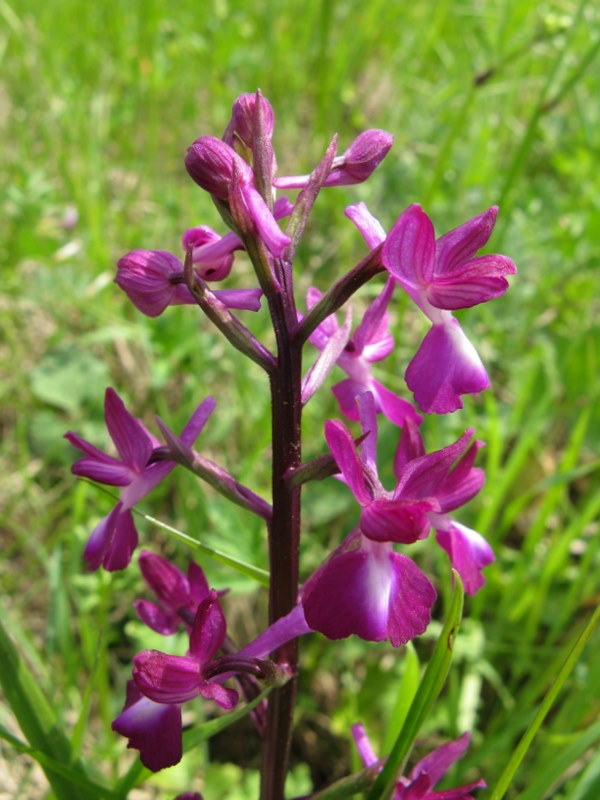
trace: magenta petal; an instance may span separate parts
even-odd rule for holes
[[[394,459],[394,473],[399,483],[406,473],[406,469],[412,461],[425,455],[425,448],[422,436],[419,429],[420,419],[418,423],[409,418],[403,428]]]
[[[206,699],[210,699],[217,703],[222,708],[226,710],[230,710],[237,704],[239,697],[238,693],[234,690],[213,682],[203,682],[199,688],[199,693]]]
[[[381,542],[394,542],[406,544],[412,543],[427,536],[431,527],[427,513],[436,508],[433,500],[393,500],[381,498],[375,500],[363,509],[360,524],[361,529],[365,536],[374,541]]]
[[[465,753],[469,746],[471,737],[469,733],[466,733],[457,739],[445,744],[433,751],[415,765],[410,774],[410,780],[414,780],[421,774],[426,773],[430,779],[432,786],[436,785],[456,761]]]
[[[474,595],[485,583],[485,579],[481,573],[481,569],[495,560],[495,556],[490,546],[483,536],[468,527],[454,521],[450,521],[438,528],[436,537],[439,544],[449,555],[452,566],[459,574],[464,585],[465,591],[470,595]]]
[[[197,438],[216,406],[216,402],[212,396],[208,396],[196,409],[188,422],[182,432],[180,438],[183,443],[189,446],[193,445]]]
[[[95,570],[99,568],[108,549],[113,539],[118,517],[122,509],[122,504],[119,502],[108,515],[99,522],[92,532],[89,538],[84,551],[84,558],[88,563],[88,570]]]
[[[477,352],[462,330],[457,320],[452,317],[448,322],[433,325],[423,341],[417,353],[410,363],[406,372],[406,382],[414,394],[415,400],[420,409],[427,413],[448,413],[463,407],[461,395],[478,393],[489,387],[489,379]]]
[[[387,639],[388,605],[392,574],[388,547],[374,544],[372,553],[362,548],[336,555],[318,569],[305,585],[302,599],[306,620],[312,629],[320,632],[330,639],[339,639],[354,634],[368,641],[381,641]]]
[[[116,486],[128,486],[137,475],[130,468],[116,459],[106,457],[102,460],[94,456],[81,458],[72,466],[71,470],[74,475],[83,476],[107,485]],[[73,443],[70,434],[64,435]]]
[[[123,402],[112,388],[108,387],[105,394],[105,416],[106,426],[124,464],[137,471],[142,471],[147,464],[153,449],[153,444],[150,436],[140,421],[132,416],[126,409]]]
[[[366,767],[370,767],[378,761],[378,759],[369,740],[364,727],[361,723],[356,723],[351,728],[351,732],[358,752],[363,763]]]
[[[219,603],[218,596],[216,590],[211,590],[208,595],[199,605],[196,613],[190,638],[189,653],[202,663],[210,660],[222,645],[226,635],[226,623],[224,615]]]
[[[198,604],[204,600],[209,594],[210,591],[206,577],[201,567],[191,560],[188,567],[188,571],[187,575],[190,588],[191,597],[194,603]]]
[[[181,279],[183,275],[183,265],[177,257],[166,251],[137,250],[128,253],[118,261],[115,282],[126,294],[139,311],[151,317],[159,316],[173,301],[173,295],[176,289],[175,279]]]
[[[374,249],[384,241],[386,236],[385,231],[380,223],[369,211],[364,201],[357,204],[346,207],[344,213],[356,226],[370,249]]]
[[[112,729],[129,739],[127,747],[139,750],[141,763],[153,772],[178,764],[182,757],[182,726],[181,709],[179,705],[170,705],[158,704],[141,695],[139,700],[125,709],[112,723]]]
[[[362,384],[352,379],[346,379],[332,386],[332,391],[339,405],[341,411],[347,418],[355,421],[359,420],[358,408],[355,397],[364,392],[366,387]]]
[[[359,503],[364,506],[371,502],[371,497],[366,488],[364,476],[363,466],[358,456],[353,438],[344,424],[337,420],[328,420],[325,424],[325,435],[328,446],[345,480]]]
[[[387,309],[393,293],[395,285],[394,279],[390,277],[380,295],[370,304],[354,334],[353,341],[357,352],[362,353],[367,360],[371,362],[382,360],[393,351],[394,341],[388,330],[389,324],[389,316]]]
[[[433,279],[435,259],[435,238],[434,229],[430,219],[418,204],[414,204],[403,212],[390,232],[383,246],[382,255],[383,264],[394,277],[398,279],[403,286],[416,287],[429,283]]]
[[[498,210],[498,206],[494,206],[478,216],[451,230],[439,238],[436,245],[438,262],[436,271],[438,276],[450,274],[473,257],[477,251],[487,243],[496,221]]]
[[[139,690],[146,696],[158,703],[172,704],[185,702],[198,696],[201,679],[200,671],[201,667],[197,659],[190,657],[171,656],[156,650],[142,652],[134,656],[133,676]]]
[[[114,571],[124,569],[127,567],[131,560],[132,555],[136,548],[138,543],[138,535],[134,524],[132,515],[129,510],[124,510],[117,516],[112,539],[108,545],[102,561],[104,568],[108,571]]]
[[[303,606],[299,602],[288,615],[279,618],[254,640],[239,651],[238,656],[248,658],[265,658],[284,644],[293,639],[313,631],[306,621]]]
[[[431,608],[436,598],[436,593],[430,582],[417,566],[408,557],[395,553],[391,553],[390,560],[393,567],[393,577],[390,593],[388,631],[391,644],[396,647],[404,644],[416,636],[424,633],[431,619]]]
[[[504,274],[515,274],[516,269],[511,259],[501,255],[487,255],[473,259],[449,275],[438,277],[427,287],[426,296],[430,303],[437,308],[452,310],[470,307],[501,296],[505,293],[509,286]]]
[[[439,450],[423,455],[408,462],[399,476],[398,484],[394,494],[395,498],[406,498],[434,496],[438,499],[438,492],[443,489],[450,491],[457,488],[455,484],[465,477],[460,471],[457,476],[458,481],[450,479],[452,465],[466,453],[473,435],[473,429],[467,429],[463,435],[455,442]]]
[[[482,469],[473,467],[473,463],[478,451],[483,443],[475,440],[450,472],[436,492],[436,496],[440,504],[440,511],[444,513],[458,508],[466,503],[479,492],[485,482],[485,474]]]
[[[181,619],[173,612],[168,613],[160,609],[152,602],[145,600],[136,600],[133,604],[136,612],[140,620],[151,629],[162,635],[170,635],[177,632],[181,623]]]
[[[249,213],[260,236],[271,253],[276,257],[281,256],[286,247],[290,244],[291,240],[279,227],[273,215],[260,195],[253,185],[244,185],[242,189],[243,196],[248,208]]]
[[[351,320],[351,309],[348,308],[345,323],[329,338],[315,362],[309,370],[302,383],[301,398],[304,406],[323,383],[345,348],[350,336]]]
[[[161,605],[174,611],[186,605],[189,601],[190,590],[187,578],[178,568],[162,557],[147,551],[142,551],[138,560],[141,572],[146,582],[156,595]]]
[[[417,425],[422,421],[422,417],[418,413],[411,403],[395,394],[389,390],[379,382],[373,379],[369,387],[375,398],[377,410],[382,412],[387,419],[400,427],[404,428],[408,420],[412,420]]]

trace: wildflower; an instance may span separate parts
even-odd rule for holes
[[[490,386],[487,373],[475,349],[452,314],[453,310],[470,307],[503,295],[509,286],[505,276],[517,271],[511,259],[502,255],[487,255],[474,257],[476,252],[487,243],[493,229],[498,209],[494,207],[445,234],[436,241],[432,223],[420,206],[415,204],[404,211],[386,238],[382,252],[382,262],[433,324],[406,371],[406,380],[420,408],[427,413],[448,413],[462,407],[461,394],[477,393]]]
[[[421,418],[411,404],[388,389],[372,376],[372,364],[387,357],[393,349],[394,341],[389,332],[389,315],[387,310],[394,288],[394,280],[390,277],[381,293],[367,309],[352,338],[348,340],[334,362],[345,371],[349,377],[333,386],[332,391],[337,400],[343,414],[349,419],[358,420],[359,416],[356,400],[357,396],[367,391],[371,392],[374,398],[376,411],[383,414],[395,424],[402,427],[407,416],[419,423]],[[331,315],[320,324],[310,336],[311,343],[323,351],[340,330],[335,319],[335,315]],[[322,294],[313,288],[308,292],[307,305],[310,310],[319,300]]]
[[[473,595],[484,583],[479,570],[494,559],[490,546],[479,534],[450,520],[448,513],[460,507],[477,494],[485,480],[483,470],[472,467],[481,442],[472,442],[473,430],[468,430],[453,444],[427,455],[417,424],[408,418],[401,436],[394,464],[397,486],[392,492],[386,491],[379,480],[376,462],[377,423],[373,397],[368,391],[358,398],[364,437],[358,450],[350,431],[340,421],[327,421],[325,425],[326,440],[346,483],[361,506],[360,531],[375,542],[394,542],[409,544],[427,536],[432,526],[438,530],[438,542],[447,552],[465,584],[465,590]]]
[[[357,184],[367,180],[389,151],[393,143],[393,136],[386,131],[375,129],[371,129],[363,132],[354,140],[344,153],[333,160],[332,168],[323,185],[328,186],[337,186]],[[302,188],[307,185],[310,175],[298,175],[279,178],[274,179],[274,186],[281,189]]]
[[[142,574],[146,582],[156,595],[159,604],[146,600],[135,600],[134,606],[139,618],[150,628],[163,635],[168,635],[176,632],[183,620],[190,629],[198,606],[209,594],[209,587],[203,571],[194,561],[190,561],[187,576],[167,560],[147,551],[142,551],[139,557],[139,563]]]
[[[151,462],[151,456],[155,448],[160,446],[160,442],[146,430],[142,422],[130,414],[114,390],[108,387],[105,394],[105,419],[108,431],[120,457],[116,458],[103,452],[73,432],[66,433],[65,437],[74,446],[86,454],[73,465],[72,472],[107,485],[119,487],[120,499],[115,507],[96,527],[89,538],[84,554],[90,570],[95,570],[102,564],[107,571],[121,570],[128,565],[138,541],[138,536],[130,509],[157,486],[175,466],[175,462],[169,461]],[[215,406],[213,398],[208,396],[196,410],[182,432],[180,441],[192,446]]]
[[[466,751],[470,743],[470,733],[465,733],[461,737],[438,748],[417,763],[408,777],[401,777],[397,783],[391,800],[474,800],[470,793],[477,788],[485,788],[486,784],[482,779],[462,786],[440,791],[433,791],[446,772]],[[352,726],[352,734],[359,754],[366,767],[377,764],[378,760],[362,724],[358,723]]]
[[[150,317],[159,316],[169,305],[193,304],[197,302],[184,282],[184,266],[176,256],[166,251],[135,250],[122,257],[117,264],[118,270],[115,281],[126,294],[139,311]],[[255,311],[259,310],[262,291],[258,289],[214,290],[214,295],[228,307]]]

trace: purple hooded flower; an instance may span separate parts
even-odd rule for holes
[[[237,235],[231,232],[222,237],[218,234],[208,225],[202,225],[186,230],[182,238],[183,248],[185,252],[191,244],[193,248],[192,257],[196,273],[203,279],[209,281],[225,279],[230,273],[234,259],[234,250],[243,250],[243,244]]]
[[[187,576],[171,563],[162,557],[147,551],[142,551],[139,557],[139,563],[142,574],[146,582],[156,595],[157,604],[147,600],[136,600],[133,605],[141,621],[160,634],[167,635],[175,633],[183,621],[190,630],[199,604],[209,595],[210,591],[204,572],[194,561],[190,561]]]
[[[361,133],[351,144],[344,153],[333,160],[332,168],[323,186],[339,186],[357,184],[367,180],[390,150],[393,143],[393,136],[386,131],[375,129],[371,129]],[[301,188],[307,185],[310,175],[298,175],[274,179],[274,185],[280,189]]]
[[[198,606],[191,632],[188,656],[172,656],[155,650],[142,652],[134,657],[133,677],[139,690],[153,701],[164,704],[179,704],[199,696],[213,700],[224,709],[230,710],[238,701],[238,693],[234,690],[222,686],[214,679],[221,673],[213,669],[215,653],[222,647],[226,634],[226,622],[218,600],[218,593],[212,589],[208,595]]]
[[[358,449],[349,430],[340,421],[327,421],[325,425],[326,440],[347,484],[362,508],[360,523],[361,532],[373,541],[409,544],[428,535],[432,526],[438,531],[438,542],[450,555],[452,563],[465,583],[465,590],[473,595],[484,582],[479,570],[494,559],[490,546],[478,533],[454,523],[447,514],[469,501],[481,488],[485,480],[483,470],[472,467],[481,442],[472,442],[473,430],[468,430],[453,444],[426,455],[418,426],[407,418],[393,465],[398,484],[392,492],[386,491],[379,480],[376,462],[377,423],[373,397],[368,391],[358,398],[364,437]]]
[[[511,259],[502,255],[486,255],[474,257],[477,251],[486,244],[494,227],[498,208],[494,207],[445,234],[436,241],[432,222],[420,206],[415,203],[403,212],[385,240],[382,252],[382,262],[433,324],[407,370],[406,379],[419,407],[427,413],[448,413],[462,407],[461,395],[469,393],[476,394],[489,386],[489,380],[479,356],[451,311],[476,305],[503,295],[509,286],[505,276],[517,271]]]
[[[426,630],[431,618],[431,608],[436,598],[436,593],[431,583],[411,559],[394,552],[391,543],[374,541],[364,536],[357,527],[303,586],[302,599],[306,621],[310,627],[331,639],[339,639],[355,634],[367,641],[381,641],[389,639],[394,648],[402,645]]]
[[[387,357],[393,349],[394,341],[389,332],[389,315],[387,310],[394,288],[394,280],[390,278],[381,293],[367,309],[352,338],[345,337],[342,349],[335,353],[335,363],[347,373],[348,378],[334,385],[332,389],[342,412],[349,419],[358,420],[359,416],[356,397],[367,391],[371,392],[374,398],[376,411],[383,414],[395,424],[402,427],[407,417],[418,423],[421,418],[411,404],[388,389],[372,376],[372,364]],[[322,322],[310,336],[310,342],[323,352],[340,333],[335,316],[331,315]],[[309,310],[321,299],[321,293],[312,287],[308,292],[307,305]]]
[[[475,800],[470,793],[477,788],[485,788],[486,784],[482,779],[453,789],[434,791],[435,787],[453,764],[464,754],[470,743],[470,733],[465,733],[461,737],[438,748],[417,763],[407,778],[401,777],[397,783],[391,800]],[[369,767],[377,764],[378,760],[362,724],[358,723],[352,726],[352,734],[359,754],[365,766]]]
[[[115,281],[126,294],[139,311],[150,317],[158,317],[169,305],[194,304],[198,303],[184,283],[184,266],[176,256],[166,251],[135,250],[122,257],[117,264],[118,270]],[[237,289],[215,290],[214,295],[229,308],[242,309],[256,311],[260,310],[261,289]]]
[[[165,461],[150,463],[153,450],[161,443],[147,431],[142,422],[131,415],[113,389],[107,388],[105,396],[105,421],[112,440],[119,454],[119,458],[106,454],[73,432],[66,433],[65,437],[74,446],[86,454],[72,466],[73,474],[83,476],[107,485],[119,487],[120,500],[111,512],[96,527],[89,538],[84,554],[90,570],[95,570],[102,564],[107,571],[121,570],[128,565],[138,541],[138,537],[131,512],[132,507],[158,485],[175,466],[175,462]],[[192,446],[216,405],[212,397],[207,397],[196,410],[182,432],[180,440],[188,446]]]

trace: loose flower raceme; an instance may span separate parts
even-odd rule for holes
[[[410,557],[393,549],[426,538],[432,530],[471,595],[484,585],[482,570],[495,556],[482,536],[451,518],[450,514],[477,494],[485,479],[474,463],[480,445],[470,428],[452,445],[426,454],[416,408],[373,378],[373,366],[393,351],[388,309],[397,282],[433,324],[406,371],[406,380],[421,411],[444,414],[462,407],[461,395],[480,391],[489,385],[485,368],[451,312],[502,296],[508,287],[506,276],[516,271],[512,260],[502,255],[475,256],[490,238],[498,210],[494,207],[437,239],[422,207],[414,204],[402,213],[388,235],[362,202],[345,210],[372,252],[330,288],[325,303],[316,288],[308,292],[309,323],[298,328],[292,263],[313,204],[322,187],[356,184],[367,179],[387,154],[394,138],[383,130],[365,130],[337,157],[335,137],[313,173],[276,178],[277,162],[272,143],[275,119],[270,103],[258,91],[237,98],[222,139],[202,135],[189,148],[184,162],[191,178],[210,195],[232,231],[222,236],[205,224],[191,228],[182,235],[187,264],[165,250],[134,250],[119,260],[116,282],[141,312],[155,318],[170,305],[196,304],[236,347],[268,372],[273,404],[273,499],[271,504],[192,447],[216,404],[210,396],[200,405],[178,438],[159,420],[165,447],[127,409],[112,388],[105,392],[105,419],[119,457],[108,455],[70,431],[65,437],[83,453],[72,472],[120,489],[118,505],[93,530],[84,553],[90,568],[124,569],[138,541],[131,511],[179,462],[216,490],[268,524],[271,585],[269,615],[274,622],[240,650],[228,635],[218,593],[192,561],[186,575],[163,558],[143,550],[139,560],[143,577],[157,599],[135,601],[138,617],[158,634],[171,635],[183,624],[190,638],[186,656],[146,650],[136,655],[125,707],[112,726],[140,751],[141,762],[153,772],[175,764],[182,758],[182,704],[201,696],[230,711],[238,701],[238,691],[223,685],[233,677],[248,701],[259,696],[258,680],[277,685],[291,679],[298,667],[294,640],[315,630],[334,640],[354,634],[368,641],[389,640],[395,648],[426,631],[437,592]],[[360,507],[360,522],[299,589],[300,484],[332,472],[332,457]],[[253,708],[258,734],[264,735],[261,798],[283,797],[293,710],[292,691]],[[393,800],[471,800],[471,790],[485,786],[483,780],[439,792],[434,787],[470,744],[468,733],[424,757],[395,787]],[[328,419],[324,433],[331,454],[301,464],[301,409],[337,364],[348,376],[332,388],[344,417],[361,423],[359,444],[343,422]],[[377,415],[381,413],[402,430],[394,461],[395,488],[388,492],[381,483],[377,465]],[[388,280],[353,332],[350,306],[341,327],[332,311],[385,267]],[[258,310],[264,290],[278,350],[272,351],[222,307]],[[204,281],[219,281],[231,276],[236,251],[246,250],[261,288],[208,290]],[[361,724],[352,731],[365,766],[380,764]],[[302,381],[300,348],[308,335],[320,354]],[[276,199],[276,189],[301,189],[295,208],[285,197]],[[288,237],[277,222],[293,213]],[[198,792],[185,792],[175,800],[202,800]]]
[[[120,458],[108,455],[74,433],[69,431],[65,436],[71,444],[86,454],[72,466],[72,472],[107,485],[119,487],[120,499],[116,506],[96,527],[89,538],[84,555],[90,569],[95,570],[102,564],[107,571],[125,569],[139,540],[131,512],[132,507],[157,486],[175,466],[175,462],[165,461],[149,463],[155,448],[160,446],[160,442],[148,432],[141,422],[130,414],[114,390],[107,387],[105,398],[105,419],[108,430]],[[181,441],[190,446],[194,443],[216,405],[212,397],[208,397],[196,410],[182,432]]]
[[[470,743],[470,734],[466,733],[457,739],[439,747],[415,765],[408,778],[402,777],[398,780],[391,800],[474,800],[471,793],[474,789],[487,787],[485,781],[480,780],[447,790],[433,791],[446,772],[467,750]],[[365,766],[369,767],[377,764],[378,760],[362,724],[358,723],[352,726],[352,734],[359,754]]]
[[[487,374],[475,349],[452,314],[452,310],[470,307],[503,295],[509,286],[505,276],[517,272],[513,261],[504,255],[473,256],[489,240],[497,215],[496,206],[445,234],[436,241],[432,222],[420,206],[415,204],[404,211],[386,238],[382,252],[382,262],[433,324],[407,369],[406,380],[420,408],[427,413],[448,413],[462,407],[461,394],[477,393],[490,386]]]

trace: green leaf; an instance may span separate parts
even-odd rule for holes
[[[71,786],[70,790],[72,798],[73,786],[85,791],[85,795],[78,793],[77,798],[115,798],[113,791],[90,780],[81,772],[76,771],[72,767],[63,764],[52,758],[46,754],[27,745],[8,731],[4,726],[0,725],[0,738],[4,739],[9,745],[19,752],[29,756],[39,763],[45,770],[49,770],[67,778]]]
[[[5,629],[0,615],[0,684],[9,705],[25,737],[32,749],[31,755],[35,758],[38,752],[52,760],[52,766],[47,759],[38,759],[55,794],[61,800],[71,800],[74,796],[74,785],[79,785],[88,780],[80,763],[74,761],[69,742],[57,719],[55,714],[41,690],[38,682],[17,650]],[[55,762],[64,766],[56,770]]]
[[[391,795],[394,789],[398,773],[404,764],[417,735],[439,694],[444,684],[450,667],[455,640],[462,615],[464,595],[463,585],[458,574],[454,572],[456,586],[449,611],[448,616],[408,713],[406,719],[382,770],[366,797],[366,800],[383,800]]]

